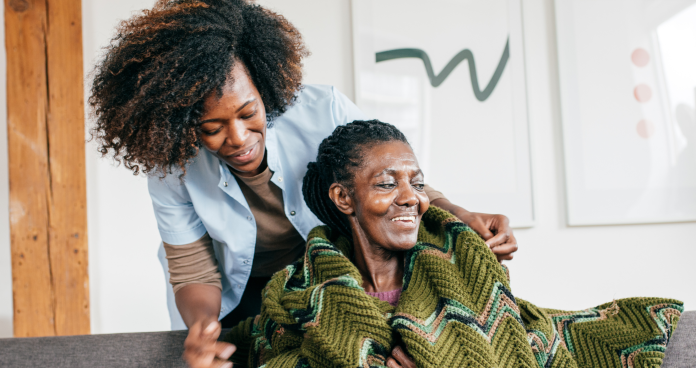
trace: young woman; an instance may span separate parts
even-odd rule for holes
[[[159,0],[153,8],[122,23],[96,70],[89,102],[97,119],[93,133],[101,145],[101,153],[111,155],[135,173],[150,173],[149,190],[167,257],[177,308],[190,331],[187,343],[194,352],[203,341],[200,332],[209,327],[215,333],[219,317],[227,325],[259,312],[260,290],[272,274],[302,255],[308,231],[321,223],[305,204],[301,188],[307,165],[315,156],[318,144],[338,126],[365,117],[350,100],[330,86],[302,85],[302,60],[307,54],[299,32],[283,17],[244,0]],[[471,213],[449,201],[439,192],[426,188],[431,202],[449,210],[481,233],[500,260],[510,259],[517,246],[505,216]]]
[[[683,308],[680,301],[657,298],[622,299],[582,311],[570,312],[540,308],[513,296],[505,267],[499,264],[482,239],[454,216],[430,204],[424,189],[424,176],[406,139],[394,126],[376,121],[357,121],[337,128],[320,146],[316,162],[310,163],[304,181],[303,192],[309,208],[326,224],[311,231],[303,259],[275,274],[265,289],[261,314],[238,325],[225,338],[236,346],[220,344],[226,351],[220,361],[236,348],[233,358],[235,366],[288,368],[305,367],[580,367],[615,368],[631,366],[659,366]]]

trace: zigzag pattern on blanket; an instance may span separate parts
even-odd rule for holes
[[[361,274],[351,262],[352,246],[345,238],[333,238],[328,228],[320,227],[311,231],[304,259],[276,274],[264,290],[263,310],[251,327],[247,324],[236,330],[236,341],[244,343],[239,330],[251,333],[255,338],[249,346],[248,366],[296,368],[311,367],[383,367],[395,342],[394,330],[419,367],[529,367],[558,368],[599,367],[603,368],[624,367],[646,368],[661,364],[665,346],[675,328],[682,310],[681,302],[669,299],[647,298],[623,299],[583,311],[569,312],[540,308],[512,295],[506,268],[501,266],[478,235],[445,211],[432,207],[423,218],[416,246],[405,255],[403,289],[397,308],[364,293]]]
[[[392,328],[399,331],[411,354],[423,366],[468,366],[531,367],[536,366],[529,344],[524,337],[525,333],[520,313],[510,289],[506,269],[500,266],[478,235],[466,225],[442,211],[433,213],[434,217],[440,215],[438,231],[423,228],[419,235],[419,243],[406,255],[403,291],[395,314],[390,321]],[[438,304],[427,307],[423,306],[423,300],[436,300]],[[422,313],[432,311],[427,315]]]
[[[275,275],[264,291],[264,301],[261,315],[263,340],[268,341],[269,345],[260,345],[254,354],[260,358],[253,363],[257,366],[268,362],[274,366],[279,363],[277,357],[288,349],[296,349],[303,352],[290,366],[303,366],[306,362],[310,366],[351,366],[358,362],[363,366],[384,366],[389,351],[385,347],[391,346],[392,336],[387,321],[391,315],[384,305],[376,306],[373,298],[366,295],[359,282],[361,278],[359,272],[346,257],[348,250],[341,251],[337,246],[347,246],[340,240],[335,245],[327,240],[330,234],[328,228],[318,228],[312,232],[303,261],[287,267],[284,271]],[[350,330],[355,334],[344,334]],[[335,308],[340,304],[343,308]]]
[[[418,334],[433,345],[436,343],[448,323],[455,321],[467,325],[478,333],[490,343],[493,339],[502,319],[510,317],[523,324],[519,314],[519,310],[511,293],[500,283],[496,281],[493,293],[483,314],[478,314],[459,302],[449,299],[441,299],[435,310],[428,319],[423,320],[402,312],[395,315],[390,323],[394,329],[408,329]]]
[[[490,344],[502,319],[510,317],[523,324],[514,297],[507,287],[501,281],[495,281],[486,305],[479,314],[456,300],[447,298],[441,298],[432,314],[424,320],[403,312],[397,313],[389,323],[395,329],[408,329],[418,334],[434,345],[449,322],[455,321],[465,324],[481,335]],[[416,256],[430,255],[456,266],[457,257],[454,250],[457,239],[462,232],[474,232],[470,228],[462,223],[446,219],[443,224],[446,230],[444,244],[440,247],[424,242],[419,242],[407,255],[405,261],[406,267],[404,277],[403,293],[411,292],[411,280],[416,269]],[[422,290],[414,292],[420,294]]]
[[[617,367],[628,368],[653,367],[661,365],[667,345],[684,308],[680,301],[657,298],[629,298],[615,301],[581,311],[562,311],[538,308],[521,299],[517,299],[524,321],[528,328],[528,338],[540,367],[552,367],[561,362],[569,362],[571,357],[581,367]]]
[[[616,301],[579,312],[556,312],[549,315],[562,342],[578,361],[579,365],[611,367],[646,367],[661,364],[667,344],[683,310],[681,302],[655,298],[631,298]]]

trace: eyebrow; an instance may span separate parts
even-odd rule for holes
[[[397,173],[397,170],[389,168],[387,168],[373,176],[374,177],[378,177],[384,174],[390,174],[392,175]],[[415,170],[414,176],[420,174],[422,174],[422,170],[419,168],[416,172]]]
[[[235,111],[237,113],[243,109],[250,104],[256,101],[256,98],[253,98],[247,101]],[[200,122],[199,124],[203,124],[208,122],[212,122],[220,120],[224,120],[223,119],[215,118],[211,119],[209,119],[201,121]]]
[[[256,98],[252,98],[244,103],[243,105],[239,107],[236,111],[237,112],[241,111],[241,110],[251,103],[256,101]]]

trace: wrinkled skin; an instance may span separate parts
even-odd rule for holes
[[[336,182],[330,187],[329,194],[333,202],[347,217],[352,229],[355,255],[355,263],[363,278],[363,288],[368,292],[385,292],[402,288],[404,268],[403,256],[406,251],[414,247],[417,241],[418,229],[423,215],[429,207],[429,200],[424,190],[424,180],[415,155],[408,144],[397,141],[393,141],[363,148],[365,158],[359,168],[355,169],[350,188]],[[387,367],[416,367],[403,346],[396,346],[387,361]]]

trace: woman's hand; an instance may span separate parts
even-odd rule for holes
[[[405,349],[398,345],[392,350],[390,357],[387,360],[386,366],[390,368],[398,368],[402,367],[407,368],[415,368],[416,365],[413,359],[406,353]]]
[[[220,314],[221,298],[220,289],[214,286],[203,284],[188,284],[176,292],[175,298],[178,309],[184,321],[189,328],[189,332],[184,344],[184,351],[183,358],[191,368],[205,368],[232,367],[232,363],[227,361],[237,348],[231,344],[217,341],[222,329],[216,317]]]
[[[191,368],[231,368],[233,364],[228,360],[237,348],[232,344],[224,342],[218,342],[217,339],[221,332],[221,325],[216,320],[208,323],[201,322],[193,324],[189,329],[189,333],[184,344],[185,349],[183,354],[183,358]]]
[[[511,260],[513,257],[512,253],[516,252],[518,248],[513,232],[509,225],[509,220],[506,216],[497,214],[470,213],[471,217],[467,224],[483,238],[488,246],[496,256],[499,262],[506,260]]]
[[[509,220],[506,216],[497,214],[472,213],[459,206],[453,204],[443,197],[432,202],[432,204],[451,212],[475,231],[481,236],[500,262],[504,260],[511,260],[513,257],[512,253],[518,251],[518,246],[512,230],[509,225]]]

